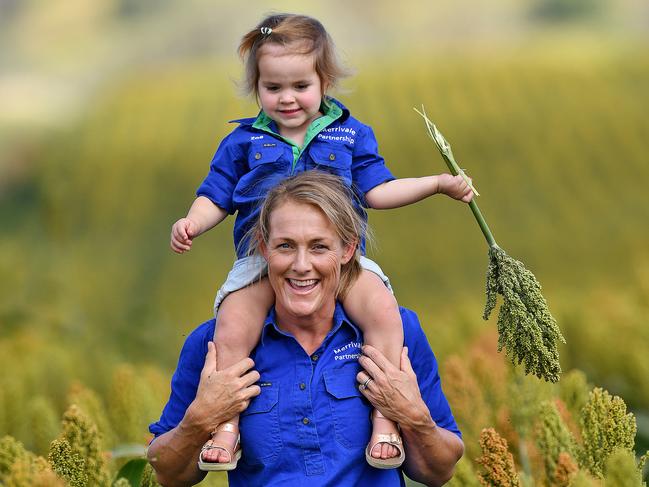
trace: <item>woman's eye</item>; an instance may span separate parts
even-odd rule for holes
[[[289,249],[290,247],[291,246],[287,243],[282,243],[277,246],[278,249]]]
[[[325,251],[327,250],[327,246],[322,244],[316,244],[318,245],[314,245],[313,248],[314,251]]]

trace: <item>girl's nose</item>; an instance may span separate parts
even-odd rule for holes
[[[279,99],[280,103],[285,104],[291,103],[295,100],[292,94],[288,92],[285,91],[280,94],[280,98]]]

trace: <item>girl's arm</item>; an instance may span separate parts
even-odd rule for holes
[[[176,221],[172,227],[171,236],[171,248],[178,253],[183,253],[191,249],[193,239],[217,225],[227,217],[227,211],[214,204],[211,200],[204,196],[198,196],[192,205],[186,217]]]
[[[464,179],[459,175],[442,174],[415,178],[405,178],[392,180],[376,186],[364,195],[369,207],[376,209],[391,209],[409,205],[420,201],[437,193],[443,193],[453,198],[467,203],[471,201],[473,193]]]

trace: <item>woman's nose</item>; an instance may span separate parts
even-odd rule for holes
[[[307,250],[299,250],[294,254],[293,265],[293,269],[295,272],[304,273],[308,272],[310,270],[311,266]]]

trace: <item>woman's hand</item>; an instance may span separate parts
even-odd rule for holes
[[[375,348],[365,344],[362,350],[363,354],[359,359],[359,363],[365,369],[357,374],[357,379],[361,393],[385,416],[402,425],[412,425],[431,422],[430,413],[421,396],[416,376],[409,359],[407,347],[403,347],[399,369],[389,362],[385,356]]]
[[[250,369],[254,366],[254,361],[248,357],[221,371],[216,370],[216,349],[213,342],[209,342],[205,363],[201,375],[195,399],[188,409],[188,413],[204,432],[211,432],[221,423],[229,420],[247,408],[251,399],[260,394],[260,387],[254,384],[261,378],[258,372]]]

